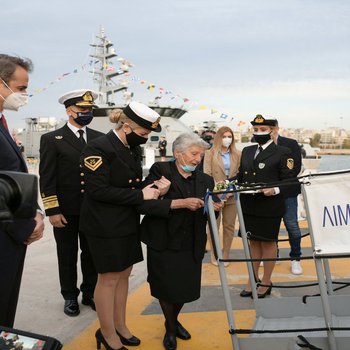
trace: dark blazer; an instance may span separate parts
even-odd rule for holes
[[[292,154],[288,148],[276,145],[275,143],[271,143],[267,148],[260,153],[254,158],[258,145],[254,145],[246,147],[242,150],[241,162],[237,178],[239,183],[247,183],[251,184],[258,183],[269,183],[276,182],[294,177]],[[265,196],[262,194],[242,194],[240,198],[243,212],[250,215],[271,217],[284,215],[284,196],[285,186],[280,186],[280,194],[273,196]]]
[[[170,204],[173,199],[187,198],[185,190],[181,185],[181,176],[177,169],[174,160],[167,162],[157,162],[153,164],[148,175],[143,184],[145,186],[160,178],[162,175],[172,182],[169,190],[162,200],[150,201],[145,201],[140,210],[146,214],[141,223],[141,240],[150,247],[160,251],[168,249],[175,250],[180,250],[185,231],[183,227],[185,224],[184,220],[187,209],[170,209]],[[194,255],[197,260],[201,260],[204,255],[207,236],[206,235],[206,229],[207,217],[203,213],[203,209],[199,209],[195,213],[194,234],[195,232],[194,247]],[[212,177],[199,171],[195,171],[195,178],[196,197],[204,199],[207,189],[212,190],[214,186],[214,181]],[[153,202],[157,202],[163,206],[163,210],[151,208],[148,208]]]
[[[289,148],[292,153],[292,156],[294,160],[294,173],[295,177],[297,177],[301,170],[302,163],[301,150],[296,140],[289,138],[281,136],[278,136],[277,140],[277,144],[281,146],[283,146]],[[289,186],[285,189],[284,196],[287,197],[294,197],[301,193],[301,185],[299,184],[295,184],[297,185]]]
[[[34,229],[36,224],[34,219],[26,220],[14,220],[14,222],[5,228],[0,225],[0,274],[1,278],[0,289],[0,325],[11,327],[13,326],[22,274],[26,250],[26,246],[22,243],[30,236]],[[8,132],[0,121],[0,170],[7,171],[27,172],[26,164],[18,147]]]
[[[74,134],[66,124],[61,128],[51,132],[42,135],[40,142],[40,163],[39,167],[40,181],[40,189],[46,213],[48,216],[61,213],[64,215],[79,215],[81,203],[83,198],[85,185],[84,176],[80,164],[80,154],[84,147],[80,140]],[[92,140],[103,135],[101,132],[86,128],[86,134],[88,144]]]

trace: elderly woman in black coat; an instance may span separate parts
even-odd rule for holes
[[[207,216],[203,213],[204,199],[206,192],[214,188],[214,179],[208,175],[196,170],[208,146],[196,133],[191,134],[182,134],[173,142],[173,154],[176,161],[162,162],[155,163],[151,168],[150,172],[144,183],[144,187],[152,183],[159,187],[161,197],[155,202],[163,208],[151,211],[147,210],[141,225],[141,240],[147,244],[147,255],[148,277],[152,296],[158,299],[165,317],[165,323],[166,331],[163,342],[166,349],[171,350],[177,349],[176,337],[186,340],[191,338],[190,333],[178,322],[178,316],[184,304],[200,298],[201,274],[201,266],[207,240],[206,231]],[[215,203],[215,210],[221,209],[221,203]],[[170,187],[163,181],[170,180]],[[147,206],[151,205],[152,200],[145,204]]]

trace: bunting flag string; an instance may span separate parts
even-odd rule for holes
[[[44,88],[37,88],[27,96],[32,97],[36,94],[44,92],[53,85],[69,77],[82,71],[90,70],[91,74],[95,71],[102,71],[104,70],[109,73],[114,77],[123,75],[123,77],[117,79],[120,85],[126,87],[131,83],[138,83],[143,86],[145,86],[148,91],[156,92],[156,95],[153,100],[157,103],[165,96],[169,96],[171,100],[180,99],[187,109],[196,109],[200,111],[210,110],[210,114],[215,114],[219,112],[219,110],[215,108],[210,108],[207,106],[199,103],[186,97],[180,96],[179,94],[175,94],[170,90],[163,87],[159,87],[155,84],[147,81],[136,76],[132,76],[128,71],[129,67],[134,65],[123,59],[120,67],[116,67],[107,63],[100,67],[94,67],[101,61],[97,60],[90,60],[88,64],[84,64],[77,68],[75,68],[71,71],[67,71],[48,83]],[[235,120],[234,116],[229,118],[229,115],[225,113],[221,113],[219,118],[231,123]],[[240,120],[235,124],[239,128],[247,124],[245,121]]]

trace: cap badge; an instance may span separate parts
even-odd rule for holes
[[[156,121],[151,124],[151,128],[154,129],[156,129],[158,126],[160,122],[161,118],[162,117],[158,117]]]
[[[55,138],[60,140],[61,139],[64,137],[59,135],[57,136],[55,136]]]
[[[292,158],[288,158],[287,161],[287,166],[291,171],[294,167],[294,159]]]
[[[266,120],[262,117],[264,116],[259,115],[258,114],[254,120],[255,123],[262,123]]]
[[[85,167],[93,171],[97,170],[102,164],[102,157],[100,156],[90,156],[85,158],[84,159],[84,163]]]
[[[265,163],[259,163],[258,165],[259,169],[263,169],[265,167]]]
[[[93,102],[93,97],[91,91],[87,91],[82,97],[83,101],[88,102]]]

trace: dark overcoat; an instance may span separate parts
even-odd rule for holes
[[[16,220],[9,226],[5,228],[0,225],[0,274],[1,278],[0,289],[0,325],[11,327],[13,326],[17,304],[26,250],[26,246],[23,242],[28,238],[33,231],[36,224],[34,219]],[[5,171],[27,172],[27,166],[17,145],[0,121],[0,170]]]
[[[150,172],[143,185],[149,184],[163,176],[171,181],[171,186],[162,199],[151,201],[145,201],[143,210],[146,214],[141,225],[141,239],[147,246],[147,253],[148,281],[150,285],[151,293],[153,297],[172,303],[182,304],[198,299],[200,295],[201,277],[201,265],[204,254],[207,237],[206,232],[207,217],[201,208],[193,212],[188,209],[170,209],[172,200],[189,198],[193,196],[204,199],[206,192],[213,189],[214,181],[212,177],[199,171],[195,171],[191,178],[183,179],[174,162],[157,162],[151,167]],[[153,202],[160,204],[164,208],[146,208]]]
[[[157,162],[153,164],[147,177],[143,185],[149,184],[163,176],[171,181],[170,189],[160,202],[164,203],[164,211],[156,210],[151,211],[146,207],[150,204],[145,203],[145,207],[141,210],[146,213],[141,225],[141,238],[143,242],[153,249],[161,251],[166,249],[175,250],[180,250],[185,233],[184,229],[186,213],[187,209],[178,209],[170,210],[170,206],[171,200],[187,198],[186,191],[181,185],[181,181],[179,181],[181,176],[177,169],[174,160],[167,162]],[[204,256],[207,237],[206,230],[207,217],[203,213],[202,208],[195,212],[194,227],[194,255],[197,260],[201,260]],[[214,186],[214,181],[212,177],[199,171],[196,171],[195,184],[196,197],[204,199],[207,189],[212,190]],[[168,212],[168,216],[164,215]]]

